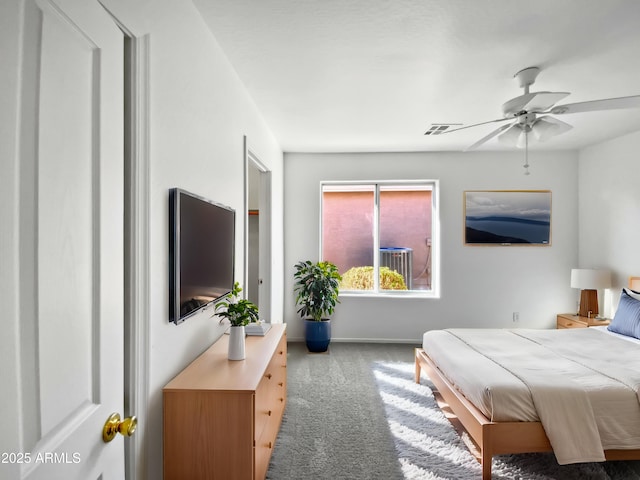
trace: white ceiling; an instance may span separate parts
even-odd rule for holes
[[[502,103],[523,93],[513,75],[524,67],[539,66],[542,70],[531,90],[571,92],[560,104],[640,94],[640,0],[203,0],[193,0],[284,150],[294,152],[463,150],[497,127],[494,123],[434,137],[422,135],[432,123],[472,124],[500,118]],[[560,118],[574,127],[571,131],[530,149],[576,149],[640,129],[640,109],[611,111],[568,114]],[[482,146],[479,150],[499,150],[504,148],[495,138]]]

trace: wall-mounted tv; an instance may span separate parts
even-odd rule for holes
[[[229,207],[225,206],[178,188],[171,188],[169,192],[169,316],[170,322],[180,323],[193,314],[231,292],[234,282],[235,232],[235,211]]]

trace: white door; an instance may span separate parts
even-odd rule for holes
[[[20,286],[20,298],[32,300],[31,306],[24,307],[20,314],[22,350],[19,368],[22,385],[22,453],[30,458],[22,460],[20,479],[108,480],[124,478],[124,438],[120,434],[108,444],[102,440],[104,422],[113,412],[122,413],[123,403],[123,35],[96,0],[34,0],[26,1],[23,98],[33,95],[33,109],[28,109],[29,100],[23,100],[22,137],[28,138],[32,124],[35,151],[21,159],[21,245],[20,270],[25,277]]]

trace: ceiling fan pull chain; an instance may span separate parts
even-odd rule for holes
[[[525,162],[523,166],[525,168],[525,172],[524,175],[530,175],[529,169],[528,154],[528,131],[525,130]]]

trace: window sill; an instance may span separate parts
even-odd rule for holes
[[[435,291],[425,291],[424,293],[417,291],[403,293],[395,292],[372,292],[364,291],[360,292],[354,291],[349,291],[347,292],[340,292],[339,297],[358,298],[374,298],[413,299],[439,299],[440,297]]]

